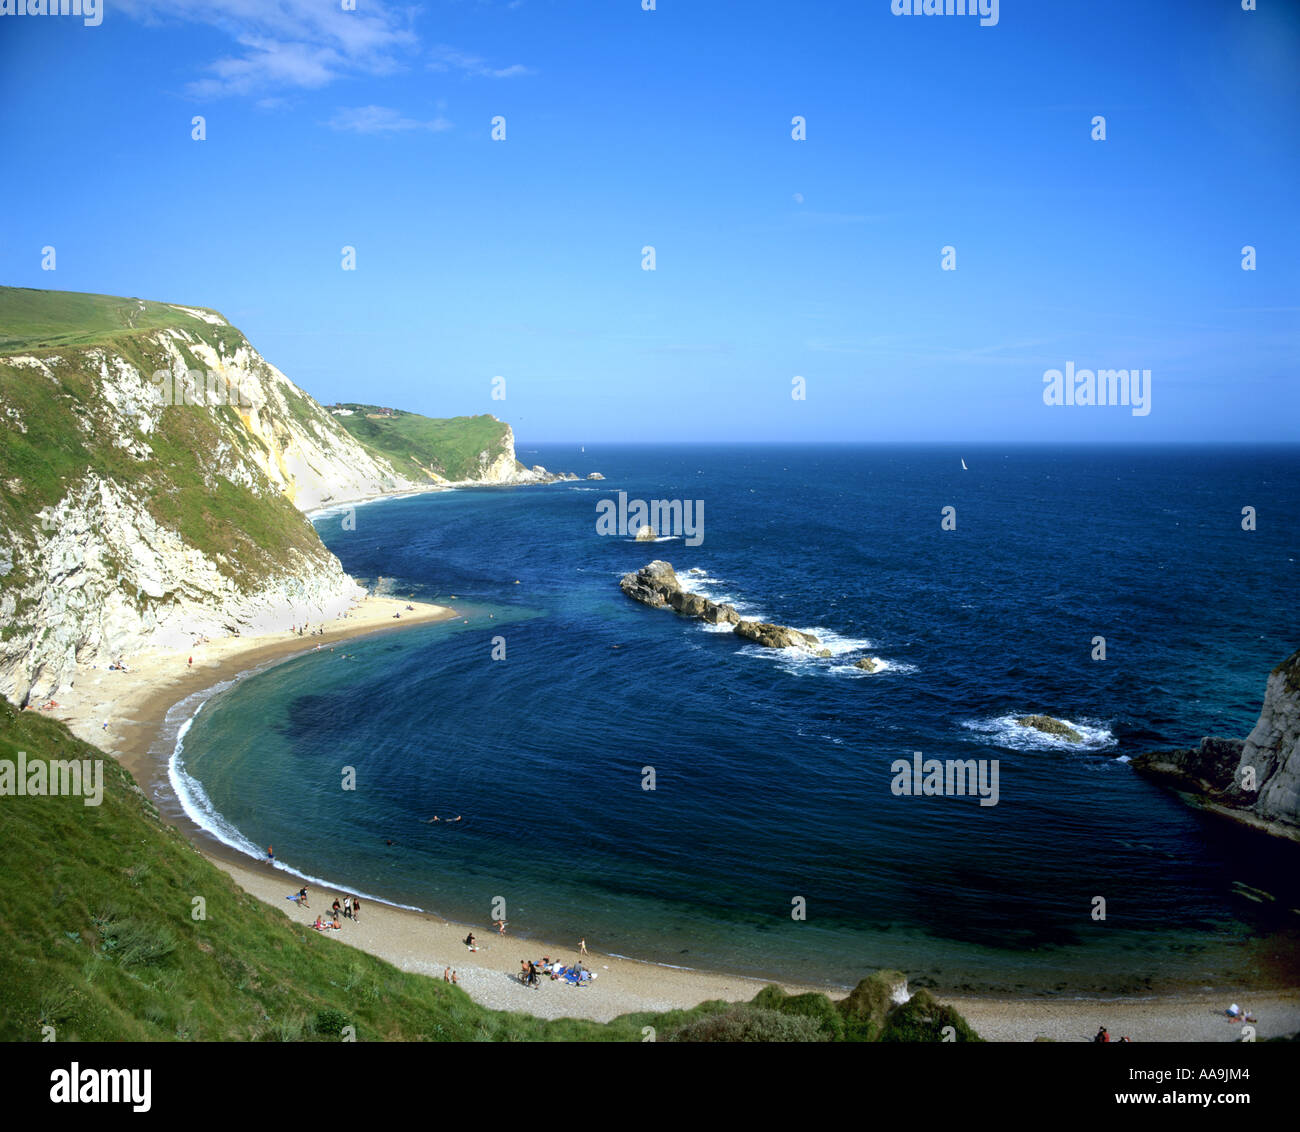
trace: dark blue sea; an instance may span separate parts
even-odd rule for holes
[[[520,451],[524,462],[608,478],[538,487],[471,489],[387,500],[316,520],[322,538],[370,589],[454,606],[457,619],[315,651],[239,681],[207,701],[184,736],[181,757],[204,825],[253,856],[272,843],[285,866],[373,896],[488,928],[499,896],[513,931],[657,962],[844,985],[881,966],[951,991],[1096,993],[1285,983],[1296,978],[1300,849],[1216,821],[1134,774],[1125,758],[1213,734],[1243,738],[1256,722],[1269,670],[1300,646],[1300,449],[909,447],[569,447]],[[658,556],[693,588],[750,616],[815,632],[834,654],[820,659],[771,650],[622,596],[617,579]],[[622,491],[633,498],[704,501],[702,543],[597,535],[597,503]],[[925,758],[998,760],[1000,798],[895,795],[891,763],[919,751]],[[1017,717],[1041,711],[1073,723],[1085,740],[1072,745],[1019,726]],[[853,666],[868,654],[885,662],[874,674]],[[356,790],[342,790],[343,767],[355,767]],[[955,507],[956,529],[941,529],[943,507]],[[1244,507],[1255,508],[1257,530],[1242,530]]]

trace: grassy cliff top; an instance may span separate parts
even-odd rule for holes
[[[398,472],[416,481],[433,478],[431,473],[449,480],[475,479],[481,468],[480,453],[487,452],[491,461],[504,451],[508,425],[489,415],[431,418],[414,413],[357,403],[340,403],[327,408],[351,410],[351,415],[342,415],[335,418],[355,439],[374,453],[390,461]]]
[[[199,318],[168,304],[146,300],[97,294],[0,287],[0,354],[101,343],[133,331],[157,329],[182,324],[197,326],[209,325]],[[191,307],[213,317],[221,318],[215,312]]]

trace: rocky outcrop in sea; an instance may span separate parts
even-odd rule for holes
[[[743,620],[732,605],[714,602],[700,595],[684,590],[671,564],[661,560],[655,560],[636,572],[623,575],[619,586],[627,596],[655,608],[670,608],[683,615],[715,624],[730,624],[737,635],[755,644],[776,649],[795,647],[823,657],[832,655],[815,635],[777,624]]]
[[[1268,679],[1262,711],[1252,732],[1244,739],[1205,737],[1196,748],[1155,751],[1136,756],[1131,765],[1140,773],[1180,792],[1187,800],[1198,807],[1277,836],[1300,841],[1300,650],[1274,668]]]

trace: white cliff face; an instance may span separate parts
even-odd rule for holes
[[[234,633],[286,631],[292,626],[337,617],[363,595],[360,587],[342,571],[335,557],[292,553],[283,569],[248,592],[219,569],[215,561],[154,520],[141,500],[115,483],[90,475],[44,516],[49,529],[40,530],[24,564],[34,584],[0,589],[0,620],[5,624],[28,623],[30,630],[0,644],[0,690],[15,703],[52,695],[74,678],[77,665],[105,665],[149,646],[186,649],[200,636],[219,637]]]
[[[250,449],[249,456],[286,497],[304,512],[330,504],[353,501],[416,486],[354,440],[326,411],[244,341],[231,353],[222,353],[214,344],[186,335],[173,331],[166,342],[174,380],[183,379],[188,364],[179,351],[182,344],[203,370],[217,373],[240,394],[234,407],[249,435],[259,442]]]
[[[1246,768],[1252,768],[1258,788],[1257,799],[1251,809],[1263,821],[1289,825],[1300,833],[1300,651],[1270,674],[1262,711],[1255,727],[1246,739],[1235,781],[1241,783]]]
[[[1277,667],[1269,676],[1263,707],[1257,723],[1246,740],[1206,737],[1197,748],[1147,752],[1133,759],[1133,768],[1183,793],[1193,804],[1271,834],[1300,841],[1300,650]]]
[[[361,597],[361,590],[319,540],[301,511],[415,486],[365,449],[215,314],[178,311],[176,327],[136,336],[122,354],[110,345],[61,350],[57,355],[0,357],[0,367],[51,407],[56,429],[89,453],[83,470],[62,477],[61,496],[27,523],[0,515],[0,692],[17,702],[47,697],[74,679],[77,664],[106,664],[146,646],[186,648],[200,635],[277,631],[337,616]],[[187,370],[211,371],[221,383],[208,400],[235,404],[160,404],[161,370],[185,393]],[[23,409],[4,400],[13,383],[0,385],[0,425],[24,433],[33,402]],[[28,489],[20,466],[3,470],[20,498]]]

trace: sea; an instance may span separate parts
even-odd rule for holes
[[[1251,732],[1271,669],[1300,646],[1300,448],[570,444],[520,451],[522,460],[605,480],[425,493],[323,512],[313,519],[324,542],[371,592],[452,606],[454,619],[316,649],[188,698],[169,718],[177,803],[213,838],[256,859],[274,844],[277,861],[325,888],[437,913],[486,933],[503,917],[511,933],[662,964],[845,987],[880,967],[906,971],[913,985],[987,994],[1088,996],[1293,985],[1300,968],[1300,848],[1207,815],[1135,773],[1127,761],[1140,752]],[[670,562],[688,588],[759,619],[815,633],[830,657],[753,646],[727,631],[625,598],[618,579],[656,558]],[[997,766],[998,798],[899,791],[898,767],[916,757]],[[688,502],[700,526],[643,543],[598,521],[623,498]],[[1071,723],[1081,742],[1046,735],[1017,721],[1040,712]]]

